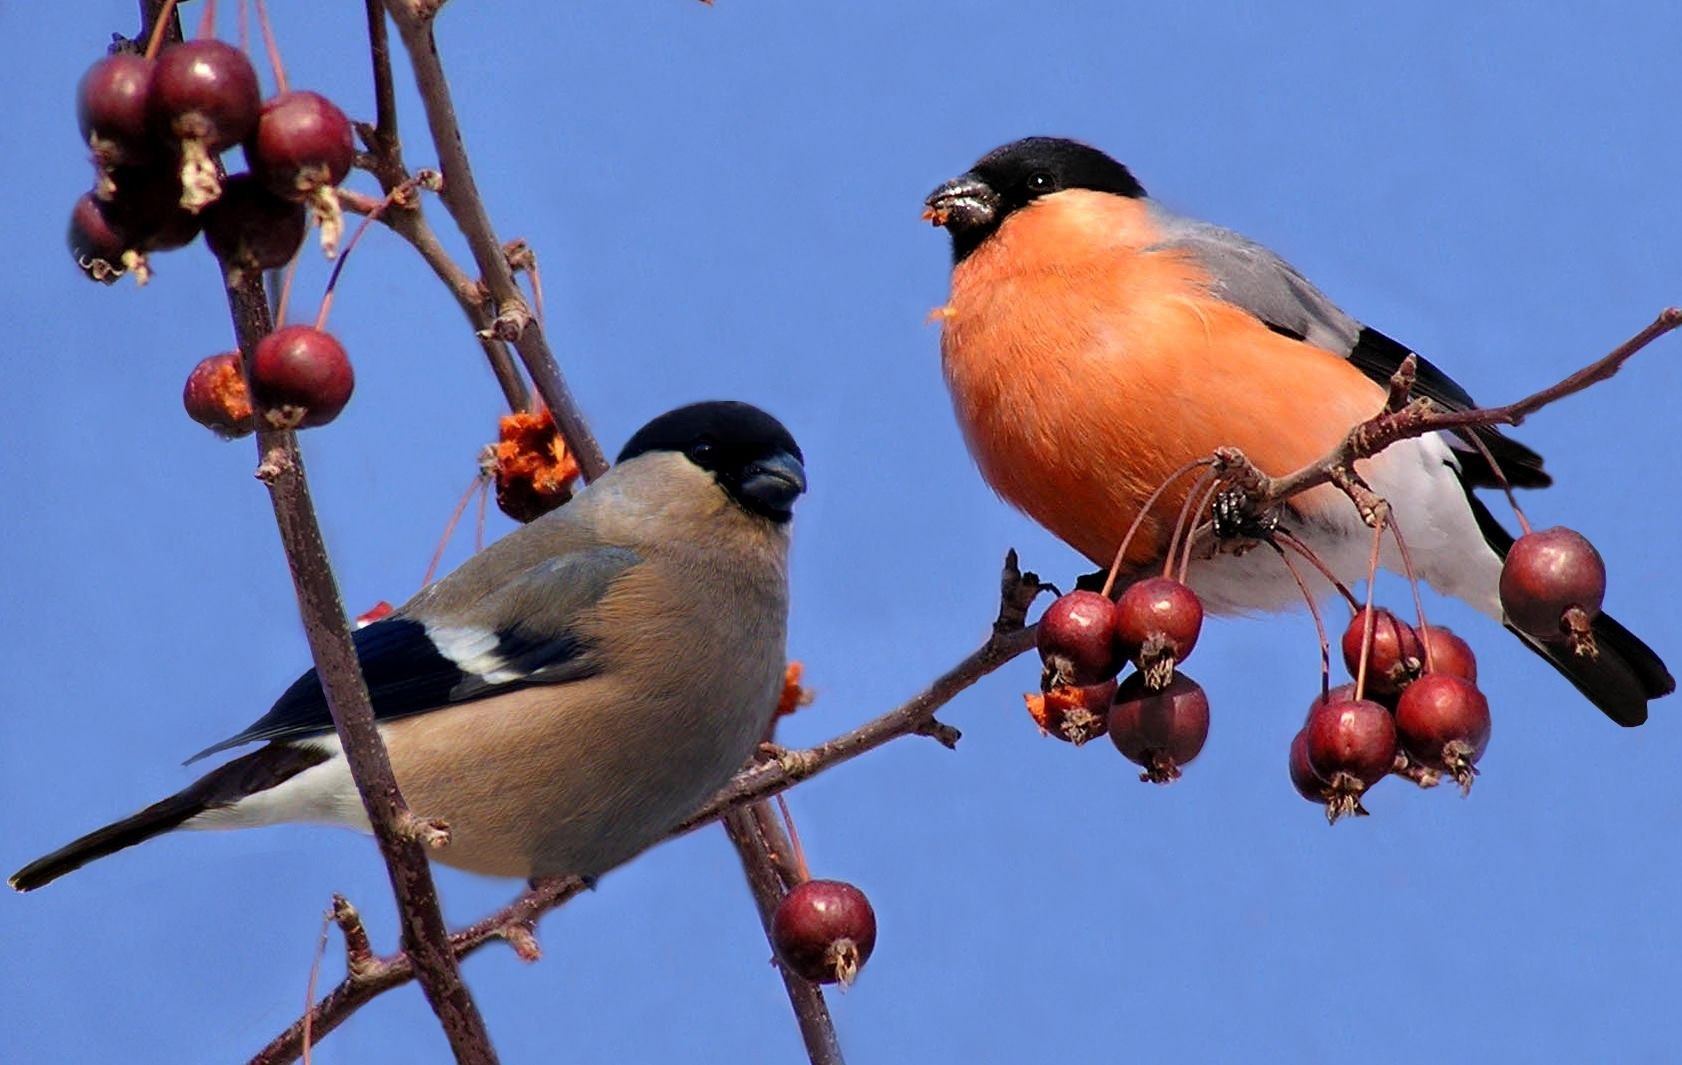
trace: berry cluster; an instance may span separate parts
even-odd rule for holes
[[[1447,628],[1421,623],[1416,629],[1383,608],[1357,608],[1339,642],[1352,682],[1331,688],[1326,678],[1290,748],[1289,777],[1302,796],[1325,807],[1329,820],[1367,813],[1360,800],[1381,779],[1394,774],[1430,788],[1446,773],[1468,793],[1492,731],[1488,701],[1477,685],[1477,663],[1470,645]],[[1082,590],[1060,596],[1043,614],[1035,637],[1043,663],[1042,692],[1026,696],[1029,710],[1042,731],[1078,745],[1105,733],[1129,760],[1144,768],[1140,780],[1168,783],[1201,751],[1209,731],[1208,700],[1199,685],[1177,669],[1196,644],[1204,612],[1196,595],[1181,581],[1160,577],[1139,581],[1113,601],[1105,594]],[[1605,564],[1588,540],[1567,528],[1528,532],[1511,546],[1500,576],[1500,598],[1508,623],[1531,638],[1584,655],[1598,654],[1591,628],[1605,594]],[[1139,668],[1117,683],[1116,676],[1130,661]]]
[[[311,212],[321,225],[323,247],[332,255],[343,223],[335,189],[349,173],[355,154],[350,122],[339,108],[317,92],[284,90],[263,102],[256,72],[243,51],[207,35],[143,55],[121,50],[98,61],[84,75],[78,89],[78,119],[96,169],[95,187],[78,200],[71,214],[68,245],[85,274],[107,284],[131,269],[142,283],[149,277],[148,254],[187,246],[202,230],[231,287],[249,273],[286,266],[302,246]],[[260,341],[248,367],[234,351],[207,357],[193,369],[182,394],[189,415],[225,437],[245,435],[257,427],[300,428],[326,424],[338,415],[350,398],[355,379],[342,345],[318,327],[286,326]],[[236,144],[243,145],[248,171],[224,177],[219,157]]]
[[[1040,620],[1035,639],[1043,662],[1042,694],[1026,696],[1029,709],[1044,731],[1076,744],[1106,733],[1124,756],[1144,769],[1140,780],[1166,783],[1180,776],[1180,769],[1201,751],[1209,729],[1208,700],[1198,684],[1176,668],[1195,648],[1203,618],[1202,602],[1183,582],[1160,576],[1133,583],[1114,601],[1099,592],[1075,591],[1055,599]],[[1139,668],[1118,683],[1117,675],[1131,662]]]

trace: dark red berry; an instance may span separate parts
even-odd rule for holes
[[[1108,731],[1113,743],[1125,757],[1144,768],[1140,780],[1165,784],[1181,776],[1180,768],[1195,758],[1203,748],[1209,732],[1209,701],[1200,686],[1182,672],[1176,672],[1163,688],[1151,689],[1142,674],[1135,672],[1119,683],[1109,717]]]
[[[249,376],[255,403],[265,421],[274,428],[310,428],[330,423],[348,403],[354,387],[354,373],[344,349],[331,335],[309,326],[285,326],[260,340],[254,352]]]
[[[1110,707],[1117,685],[1113,679],[1085,687],[1066,686],[1053,688],[1043,693],[1028,693],[1024,697],[1031,715],[1042,732],[1079,746],[1090,740],[1105,734]]]
[[[1291,781],[1298,793],[1308,800],[1323,806],[1327,803],[1327,785],[1314,771],[1307,758],[1307,734],[1305,729],[1298,732],[1291,743],[1289,759],[1289,772]]]
[[[1114,678],[1125,661],[1118,653],[1113,634],[1115,605],[1105,596],[1096,592],[1079,590],[1061,596],[1046,610],[1037,627],[1036,642],[1043,662],[1042,689],[1068,685],[1087,686]]]
[[[106,284],[114,283],[126,270],[125,254],[131,251],[130,241],[108,215],[102,203],[90,192],[78,198],[71,214],[67,237],[68,245],[77,264],[91,278]]]
[[[300,201],[319,188],[339,185],[349,173],[355,153],[351,124],[342,111],[324,96],[307,90],[284,92],[263,104],[255,130],[245,143],[248,165],[276,195]]]
[[[172,250],[188,245],[198,234],[201,227],[200,216],[181,207],[179,202],[182,194],[179,173],[173,165],[159,163],[134,167],[121,167],[109,172],[109,193],[104,197],[106,214],[144,251]]]
[[[1446,627],[1428,626],[1418,633],[1422,646],[1421,661],[1424,668],[1436,673],[1451,674],[1475,684],[1477,679],[1477,665],[1474,653],[1469,644]]]
[[[1544,640],[1570,639],[1577,654],[1593,655],[1597,651],[1587,624],[1599,613],[1606,588],[1605,566],[1598,552],[1584,536],[1565,527],[1555,527],[1523,535],[1513,544],[1506,557],[1499,581],[1500,598],[1508,621],[1518,630]]]
[[[158,54],[147,98],[148,119],[154,131],[173,140],[200,142],[213,155],[243,140],[255,126],[260,111],[261,99],[257,76],[248,58],[238,48],[211,37],[169,45]]]
[[[1394,765],[1397,748],[1396,726],[1390,712],[1374,701],[1348,698],[1315,700],[1304,729],[1307,740],[1307,759],[1314,773],[1327,783],[1327,814],[1330,821],[1349,814],[1366,815],[1359,799],[1370,787],[1389,774]]]
[[[1412,676],[1423,651],[1414,629],[1383,608],[1375,608],[1372,612],[1373,624],[1365,685],[1365,690],[1375,696],[1395,695]],[[1368,608],[1362,608],[1355,615],[1344,632],[1341,642],[1343,658],[1352,678],[1359,675]]]
[[[119,52],[99,60],[85,73],[78,87],[77,104],[79,125],[98,165],[104,168],[147,161],[157,153],[157,145],[151,140],[147,115],[148,92],[154,68],[153,62],[139,55]]]
[[[1427,673],[1406,688],[1397,705],[1396,726],[1400,742],[1411,758],[1427,768],[1452,774],[1464,792],[1469,792],[1475,772],[1475,765],[1486,749],[1491,729],[1491,718],[1486,698],[1472,683],[1460,677],[1442,673]]]
[[[306,230],[306,215],[303,207],[275,196],[250,174],[237,174],[226,180],[221,197],[203,212],[203,223],[207,243],[221,261],[230,287],[238,285],[244,273],[285,266],[300,249]]]
[[[238,352],[228,352],[204,358],[194,367],[185,384],[183,398],[185,409],[193,420],[211,429],[224,438],[234,438],[250,434],[255,428],[252,406]]]
[[[772,915],[770,937],[777,958],[790,971],[810,982],[850,984],[871,955],[876,939],[876,919],[865,893],[849,883],[831,880],[808,880],[794,887],[779,903]]]
[[[155,135],[179,146],[182,206],[195,213],[215,201],[222,192],[215,156],[246,137],[255,127],[261,103],[256,74],[243,52],[221,41],[207,38],[172,45],[159,53],[148,96],[148,120]]]
[[[1127,588],[1116,603],[1116,640],[1125,659],[1137,662],[1156,687],[1166,682],[1176,662],[1182,662],[1189,656],[1199,636],[1204,613],[1200,600],[1191,589],[1179,581],[1161,577],[1139,581]],[[1152,668],[1165,661],[1166,669]]]

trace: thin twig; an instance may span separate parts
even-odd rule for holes
[[[485,1024],[460,975],[439,906],[422,837],[429,828],[404,806],[388,757],[376,729],[368,692],[350,636],[350,628],[317,521],[295,433],[263,428],[257,434],[258,453],[298,600],[300,617],[338,738],[387,866],[399,910],[405,951],[415,959],[418,979],[460,1062],[495,1063]],[[227,287],[230,310],[245,366],[250,366],[257,343],[274,328],[260,274],[247,272],[242,282]]]
[[[761,802],[752,807],[735,808],[724,817],[724,828],[737,850],[769,942],[772,917],[785,892],[784,881],[765,838],[755,811],[765,805]],[[808,1056],[813,1065],[842,1065],[844,1059],[821,988],[776,962],[802,1034]]]
[[[601,475],[608,462],[588,425],[544,337],[542,324],[535,320],[513,276],[501,242],[497,239],[475,182],[432,29],[437,4],[415,0],[385,0],[408,53],[445,180],[441,198],[465,238],[493,302],[494,316],[483,334],[513,343],[587,482]]]

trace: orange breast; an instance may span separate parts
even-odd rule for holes
[[[1175,469],[1224,445],[1237,446],[1270,475],[1284,474],[1325,454],[1352,425],[1378,411],[1384,391],[1340,356],[1273,332],[1251,315],[1210,295],[1201,267],[1180,253],[1143,250],[1159,239],[1146,202],[1098,193],[1068,190],[1020,210],[955,270],[942,336],[943,366],[961,428],[983,475],[1000,494],[1096,563],[1106,566],[1142,503]],[[1193,476],[1161,498],[1127,552],[1133,567],[1160,559]],[[1323,489],[1296,502],[1305,510],[1338,502]]]

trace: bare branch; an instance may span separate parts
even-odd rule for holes
[[[483,1021],[461,977],[439,906],[424,848],[403,829],[414,820],[404,804],[379,734],[343,607],[317,521],[294,432],[260,429],[257,435],[258,455],[298,600],[300,616],[337,734],[384,858],[398,904],[405,950],[415,961],[418,979],[460,1062],[494,1063],[496,1059]],[[228,300],[242,357],[248,367],[257,343],[274,328],[260,275],[249,271],[240,284],[227,288]]]
[[[487,335],[513,342],[539,392],[553,414],[557,426],[587,482],[605,471],[607,462],[545,340],[541,323],[535,319],[515,280],[500,240],[496,237],[475,182],[432,31],[432,18],[439,5],[425,0],[386,0],[387,8],[396,24],[411,61],[445,179],[442,199],[466,239],[495,306]]]
[[[769,942],[772,915],[786,892],[785,883],[771,845],[762,832],[763,818],[756,817],[756,809],[769,814],[762,801],[752,806],[733,809],[724,816],[724,827],[739,855]],[[774,962],[781,974],[805,1044],[808,1056],[813,1065],[843,1065],[843,1056],[821,988]]]

